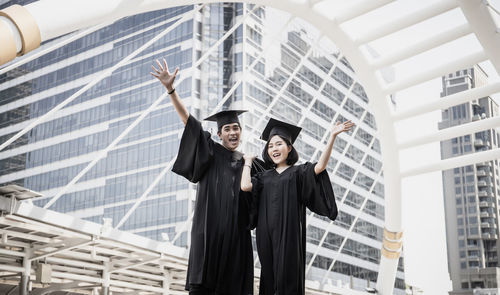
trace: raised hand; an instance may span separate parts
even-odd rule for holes
[[[245,163],[250,164],[251,164],[256,157],[256,155],[250,154],[245,154],[243,155],[244,161]]]
[[[179,70],[177,67],[173,73],[169,73],[166,60],[163,57],[163,66],[160,61],[156,60],[157,66],[158,64],[158,70],[153,64],[151,69],[155,72],[150,72],[151,75],[155,77],[166,87],[169,92],[173,89],[173,84],[175,80],[177,74]]]
[[[348,121],[341,123],[338,121],[336,122],[331,131],[332,133],[332,135],[337,135],[343,132],[350,131],[351,129],[355,124],[348,120]]]

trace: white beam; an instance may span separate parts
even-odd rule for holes
[[[113,22],[105,22],[95,26],[81,31],[62,41],[40,50],[35,51],[31,54],[22,59],[21,59],[16,62],[5,67],[0,69],[0,75],[5,73],[20,66],[29,62],[37,58],[53,51],[61,47],[81,38],[89,34],[109,25]]]
[[[110,269],[109,273],[121,272],[119,271],[125,270],[146,264],[150,263],[155,262],[161,259],[161,257],[156,257],[154,258],[142,261],[128,265],[114,268]],[[118,260],[117,263],[120,263]]]
[[[12,250],[4,249],[0,249],[0,254],[10,256],[24,257],[26,256],[24,252],[21,252]]]
[[[56,250],[36,256],[30,257],[29,259],[30,261],[34,261],[50,256],[58,254],[62,252],[67,251],[96,242],[93,240],[89,240],[91,241],[84,241],[82,242],[80,241],[69,244],[66,246]]]
[[[36,244],[31,247],[33,251],[36,251],[47,248],[56,248],[58,247],[67,245],[71,243],[75,239],[68,238],[70,239],[63,239],[59,241],[52,243],[40,244]]]
[[[461,9],[467,20],[471,26],[478,40],[494,66],[497,74],[500,74],[500,35],[495,22],[486,4],[487,1],[481,0],[458,0]]]
[[[419,136],[408,140],[402,141],[398,143],[398,149],[405,149],[433,142],[445,140],[460,136],[462,136],[489,129],[497,127],[500,127],[500,116],[495,116],[497,117],[493,117],[472,122],[465,124],[455,126],[444,129],[428,134]]]
[[[354,43],[358,45],[364,44],[388,35],[405,28],[423,21],[457,7],[457,4],[455,0],[442,0],[437,2],[411,14],[406,14],[398,17],[388,22],[381,26],[370,29],[363,35],[354,40]]]
[[[422,174],[437,171],[445,170],[463,166],[475,164],[481,162],[486,162],[496,160],[500,158],[500,148],[496,148],[496,149],[480,152],[465,155],[447,159],[438,161],[433,163],[420,166],[401,171],[401,177],[408,177]]]
[[[102,271],[104,268],[100,261],[96,263],[91,263],[74,259],[67,259],[59,257],[47,257],[45,260],[46,262],[56,264],[72,266],[89,269],[94,269]]]
[[[361,1],[358,1],[355,3],[355,7],[349,7],[343,10],[336,15],[334,21],[339,24],[346,22],[352,19],[360,16],[394,1],[395,0],[365,0]]]
[[[487,59],[487,56],[484,51],[479,51],[459,58],[455,60],[448,62],[427,70],[410,76],[404,79],[388,84],[383,90],[386,96],[392,94],[409,87],[414,86],[437,77],[439,77],[455,71],[459,69],[467,68],[479,63]]]
[[[20,266],[14,266],[10,265],[0,264],[0,270],[5,271],[13,272],[17,273],[21,273],[24,272],[24,268]]]
[[[468,24],[463,24],[432,36],[422,41],[405,48],[401,49],[389,54],[384,55],[370,62],[370,66],[374,69],[378,69],[386,67],[390,65],[398,62],[402,60],[407,59],[424,52],[446,43],[457,39],[467,35],[473,32]]]
[[[126,275],[135,277],[139,277],[147,279],[152,279],[160,281],[163,280],[163,276],[155,274],[150,273],[145,271],[139,271],[127,269],[122,269],[124,270],[120,270],[120,273]],[[158,272],[159,272],[163,269],[162,268],[160,265],[158,268]]]
[[[16,215],[8,215],[3,221],[1,216],[0,218],[0,222],[14,227],[21,228],[29,230],[36,232],[40,232],[49,234],[54,235],[62,235],[68,237],[86,240],[92,238],[91,236],[82,234],[79,232],[73,231],[48,224],[29,219],[25,217]]]
[[[431,102],[410,108],[399,110],[395,112],[392,116],[394,121],[403,120],[437,110],[444,109],[467,102],[492,95],[493,94],[500,92],[500,82],[496,82],[494,83],[460,92],[437,99],[432,100]]]

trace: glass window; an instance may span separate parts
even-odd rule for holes
[[[356,133],[355,138],[365,145],[368,146],[369,146],[374,136],[364,130],[360,127],[358,127],[358,129]]]
[[[305,66],[302,66],[298,74],[306,83],[315,89],[319,89],[323,80],[321,77],[316,74],[311,70]]]
[[[376,130],[376,124],[374,115],[367,111],[363,120],[363,122],[364,122],[371,127]]]
[[[287,93],[289,93],[298,103],[303,105],[305,107],[309,106],[310,102],[313,100],[313,96],[304,90],[300,82],[294,79],[288,84],[288,85],[286,89]],[[330,120],[327,121],[331,121],[331,118]]]
[[[313,105],[311,110],[317,115],[324,119],[328,122],[331,122],[335,114],[334,110],[318,100],[316,100]]]
[[[382,166],[382,163],[371,156],[369,155],[367,155],[363,164],[363,166],[376,173],[377,173],[381,170]]]
[[[343,92],[340,91],[330,84],[329,83],[325,83],[324,88],[323,86],[322,94],[329,99],[338,105],[341,105],[343,100],[345,96]]]
[[[326,130],[322,127],[313,121],[307,118],[304,121],[303,128],[304,126],[304,132],[316,139],[321,141],[322,138]]]
[[[359,96],[364,102],[368,103],[368,98],[365,92],[363,87],[358,83],[356,82],[353,87],[352,92]]]
[[[338,137],[337,137],[334,143],[333,149],[340,153],[343,153],[344,150],[347,144],[348,143],[344,140]]]
[[[359,172],[354,183],[366,189],[366,190],[370,190],[370,189],[374,182],[374,180],[367,176]]]
[[[347,165],[343,163],[340,163],[340,165],[336,173],[339,176],[343,178],[348,181],[350,181],[354,175],[355,171],[354,169]]]
[[[349,191],[346,197],[345,203],[354,208],[359,209],[365,198],[362,196],[358,194],[351,191]]]
[[[341,68],[336,67],[332,75],[333,78],[338,82],[348,89],[349,89],[353,82],[353,80],[350,76],[340,69]]]
[[[361,162],[363,158],[364,154],[364,152],[352,145],[350,145],[346,153],[346,155],[347,157],[352,159],[356,162]]]
[[[360,106],[352,100],[349,97],[343,107],[345,109],[357,118],[361,118],[362,115],[364,111],[364,108]]]

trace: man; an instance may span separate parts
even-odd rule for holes
[[[200,122],[190,115],[177,94],[173,85],[178,71],[178,67],[173,74],[169,72],[165,58],[162,64],[157,60],[158,70],[154,65],[152,74],[166,87],[174,107],[185,126],[181,141],[177,158],[172,170],[194,183],[199,182],[191,233],[191,242],[186,283],[186,289],[192,295],[227,295],[253,295],[253,253],[249,227],[248,206],[249,195],[240,191],[240,182],[243,164],[242,154],[236,150],[240,143],[241,127],[237,116],[245,111],[223,111],[205,119],[217,122],[219,135],[222,145],[211,140],[211,134],[203,130]]]

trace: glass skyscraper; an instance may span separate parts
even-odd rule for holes
[[[498,267],[499,247],[499,220],[498,201],[500,197],[500,185],[499,162],[495,160],[443,171],[443,191],[445,210],[447,241],[448,267],[454,288],[450,294],[482,294],[478,289],[483,289],[486,294],[494,289],[493,294],[498,292],[500,283]],[[442,120],[439,124],[440,129],[447,128],[479,120],[498,116],[498,106],[491,97],[484,97],[477,100],[452,107],[442,111]],[[498,148],[500,144],[500,136],[494,128],[440,142],[442,159]],[[481,67],[476,66],[472,68],[454,72],[442,78],[443,93],[442,97],[487,84],[486,83],[487,76]]]
[[[153,60],[165,57],[171,69],[181,68],[176,89],[191,113],[200,120],[212,113],[220,103],[222,108],[243,108],[251,110],[243,115],[242,151],[260,154],[264,144],[258,137],[270,116],[302,126],[303,130],[295,144],[301,161],[316,161],[320,155],[334,121],[352,120],[357,126],[353,131],[338,137],[327,169],[332,180],[340,210],[337,220],[332,224],[324,218],[312,214],[308,219],[308,263],[314,257],[307,279],[360,289],[375,286],[384,226],[384,184],[381,158],[374,117],[368,110],[368,98],[349,63],[333,44],[307,23],[272,9],[239,3],[208,4],[198,10],[198,6],[177,7],[128,17],[96,31],[25,64],[0,75],[0,142],[4,142],[28,124],[70,96],[160,32],[172,26],[172,31],[87,91],[53,116],[0,152],[0,184],[14,183],[42,193],[45,197],[35,201],[36,205],[43,206],[68,183],[165,91],[164,87],[149,74]],[[109,217],[115,226],[171,159],[176,155],[183,126],[167,98],[74,185],[49,208],[99,223]],[[191,213],[196,186],[169,171],[120,228],[158,241],[182,232],[175,245],[189,246],[189,236],[184,225]],[[395,293],[402,294],[404,288],[402,258],[397,276]],[[206,57],[205,53],[235,26],[235,30]],[[44,43],[42,47],[52,46],[70,35]],[[24,4],[32,1],[6,1],[0,8],[17,3]],[[216,137],[215,123],[203,124]],[[181,24],[175,22],[188,13],[194,14]],[[187,72],[200,57],[206,58],[200,65]]]

